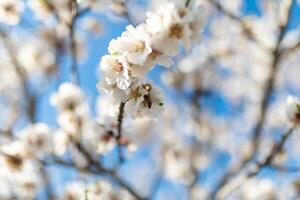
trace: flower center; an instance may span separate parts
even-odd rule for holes
[[[14,170],[20,170],[21,166],[22,166],[23,162],[22,158],[18,156],[6,155],[5,158],[6,162],[10,168],[11,167]]]
[[[142,52],[145,48],[145,43],[143,41],[139,41],[135,44],[134,49],[133,51],[136,52]]]
[[[124,69],[123,65],[119,63],[116,63],[114,66],[114,70],[119,73],[123,71]]]
[[[176,37],[178,39],[182,38],[183,33],[183,29],[181,25],[179,24],[175,24],[171,26],[169,34],[170,37]]]
[[[12,14],[16,13],[16,10],[14,6],[15,5],[9,4],[5,5],[4,8],[5,12]]]

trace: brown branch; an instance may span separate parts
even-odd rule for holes
[[[118,124],[117,125],[117,133],[116,138],[118,145],[118,151],[119,161],[122,162],[124,161],[124,158],[122,152],[122,127],[124,115],[124,109],[126,104],[126,100],[125,102],[121,102],[119,108],[119,112],[117,120]]]
[[[99,163],[97,165],[96,163],[92,164],[85,168],[77,168],[73,163],[67,162],[58,158],[53,158],[52,157],[51,162],[47,161],[40,161],[44,164],[42,165],[58,165],[66,167],[73,168],[77,170],[85,173],[89,173],[94,175],[98,175],[103,174],[107,175],[113,179],[118,185],[124,188],[133,196],[138,200],[143,200],[147,199],[140,196],[135,190],[130,187],[128,183],[123,180],[115,171],[107,169],[101,166]]]
[[[280,140],[275,146],[268,156],[265,159],[265,160],[259,163],[257,163],[257,169],[254,171],[248,174],[248,177],[251,177],[257,175],[259,171],[263,168],[267,166],[272,166],[272,163],[274,159],[283,149],[286,142],[291,135],[295,129],[296,128],[292,127],[284,134],[283,135]]]
[[[26,100],[27,101],[26,110],[27,115],[30,121],[33,122],[35,121],[36,107],[35,108],[36,103],[36,101],[35,103],[36,97],[35,96],[30,94],[30,91],[27,84],[27,78],[28,80],[27,74],[24,68],[19,62],[16,56],[16,51],[11,41],[7,35],[4,31],[5,30],[0,30],[0,36],[7,50],[12,62],[14,68],[21,82],[22,89]]]

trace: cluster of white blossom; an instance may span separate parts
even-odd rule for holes
[[[152,13],[148,13],[146,22],[141,24],[136,27],[128,26],[126,31],[119,37],[111,41],[108,49],[110,54],[102,57],[100,66],[100,70],[103,76],[103,80],[99,85],[99,89],[113,95],[117,103],[124,102],[128,104],[126,107],[128,111],[134,118],[146,116],[152,117],[156,117],[163,111],[163,94],[159,89],[155,88],[153,84],[144,81],[146,74],[157,64],[169,67],[172,63],[171,57],[176,55],[179,50],[179,44],[182,43],[187,51],[190,49],[192,44],[200,41],[200,32],[203,26],[203,11],[200,7],[192,4],[186,8],[185,1],[176,1],[175,3],[168,2],[158,10]]]
[[[83,182],[73,182],[67,185],[66,188],[65,192],[62,198],[62,200],[71,200],[69,199],[76,200],[86,199],[97,200],[122,200],[134,200],[134,197],[133,197],[125,190],[121,188],[114,188],[109,181],[101,180],[93,183],[87,184]]]
[[[85,165],[86,162],[75,147],[77,142],[81,142],[90,153],[96,157],[98,154],[105,155],[113,150],[117,144],[121,144],[130,152],[135,150],[143,134],[139,137],[135,135],[139,130],[144,129],[145,125],[142,123],[148,123],[141,119],[132,122],[128,125],[124,124],[122,137],[117,140],[118,116],[118,107],[111,104],[112,100],[112,97],[108,95],[101,95],[98,99],[97,107],[98,113],[97,119],[95,121],[90,114],[88,103],[84,92],[77,86],[71,83],[65,83],[61,84],[57,92],[53,94],[50,100],[52,105],[56,107],[58,111],[58,121],[59,128],[56,132],[54,140],[55,146],[55,153],[58,155],[63,155],[68,149],[76,157],[78,157],[78,162],[84,162],[79,165]]]
[[[1,169],[0,173],[2,178],[0,183],[2,188],[0,194],[0,199],[9,199],[14,198],[23,199],[21,198],[31,199],[35,198],[37,194],[44,184],[45,183],[42,174],[42,166],[39,161],[52,154],[53,150],[53,135],[49,127],[43,123],[37,123],[33,125],[29,125],[20,131],[16,138],[1,136],[1,145],[0,149],[1,153],[0,158],[0,163]],[[13,183],[13,187],[9,186]]]
[[[70,137],[78,139],[80,136],[81,127],[84,122],[84,120],[88,114],[87,104],[86,104],[84,95],[80,88],[73,84],[69,83],[61,84],[57,93],[53,94],[50,100],[51,105],[55,106],[59,112],[58,119],[58,123],[62,130],[67,133]]]

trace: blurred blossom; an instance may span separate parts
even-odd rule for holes
[[[66,186],[66,191],[62,199],[64,200],[75,199],[73,200],[89,199],[110,200],[118,200],[122,199],[127,200],[133,200],[134,198],[130,196],[127,192],[121,189],[116,190],[109,182],[102,180],[99,181],[94,183],[86,184],[85,184],[81,182],[74,182]]]
[[[1,0],[0,3],[0,22],[10,25],[15,25],[19,23],[20,22],[22,13],[24,8],[23,1],[15,0]]]
[[[241,191],[241,195],[240,197],[247,200],[266,199],[272,199],[276,198],[276,192],[277,192],[276,188],[272,182],[271,180],[265,179],[259,180],[261,179],[252,179],[254,180],[250,180],[246,185],[242,187]]]
[[[300,102],[297,98],[292,96],[288,96],[287,101],[287,112],[288,118],[292,123],[297,124],[299,123],[300,107]]]

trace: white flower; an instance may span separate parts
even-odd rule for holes
[[[200,32],[203,26],[203,11],[193,4],[188,7],[185,6],[185,2],[179,0],[173,3],[168,2],[162,5],[158,11],[152,13],[148,13],[146,22],[136,27],[128,26],[126,31],[118,38],[110,42],[109,49],[110,55],[103,56],[101,60],[100,67],[103,77],[104,82],[98,84],[98,88],[108,93],[119,96],[116,102],[127,102],[126,111],[132,114],[134,118],[143,116],[154,117],[158,116],[163,111],[163,105],[162,101],[163,97],[162,92],[148,84],[139,84],[144,80],[147,73],[157,64],[169,67],[172,63],[171,57],[176,55],[179,50],[179,46],[182,42],[186,50],[189,50],[192,44],[200,40]]]
[[[84,199],[85,195],[85,191],[87,186],[82,182],[76,181],[78,182],[74,182],[67,184],[65,189],[64,194],[62,199],[65,200],[71,200],[69,199],[75,200],[79,200]]]
[[[25,151],[28,156],[36,156],[40,158],[47,154],[47,153],[51,153],[53,149],[53,140],[51,132],[49,128],[46,124],[42,123],[36,123],[38,124],[30,125],[21,131],[20,139],[24,145]]]
[[[19,24],[21,14],[24,8],[23,1],[17,0],[0,0],[0,21],[9,25],[16,25],[18,22]]]
[[[105,80],[101,80],[97,85],[97,88],[99,92],[105,92],[103,93],[112,95],[113,99],[112,103],[117,103],[117,104],[121,102],[126,100],[127,97],[125,91],[118,88],[117,84],[110,84],[112,85],[107,84]]]
[[[192,6],[192,8],[186,8],[183,3],[177,3],[177,6],[171,3],[167,3],[156,12],[154,13],[148,13],[147,26],[151,33],[153,33],[153,49],[163,53],[169,56],[174,56],[178,51],[178,46],[180,41],[182,42],[186,50],[190,50],[191,43],[198,42],[200,41],[200,32],[203,26],[204,22],[204,12],[203,7],[199,6]]]
[[[294,123],[297,124],[300,122],[300,102],[298,98],[292,96],[288,96],[287,101],[287,115],[289,120]]]
[[[147,28],[152,36],[152,48],[157,51],[165,55],[169,56],[173,56],[178,53],[178,41],[182,36],[183,26],[178,22],[179,18],[176,13],[175,5],[171,3],[167,3],[156,12],[154,13],[147,13],[148,20],[146,20]]]
[[[102,180],[88,186],[89,193],[88,198],[91,199],[111,199],[110,197],[113,192],[113,189],[110,183],[104,180]]]
[[[17,171],[21,171],[24,167],[24,147],[22,143],[18,140],[15,141],[1,146],[1,149],[0,149],[3,155],[1,155],[0,160],[0,164],[4,166],[8,171],[16,172]]]
[[[50,101],[51,105],[55,106],[61,111],[69,110],[73,110],[77,108],[83,103],[84,99],[84,95],[82,91],[75,85],[71,83],[64,83],[60,85],[58,92],[52,95]]]
[[[66,186],[65,193],[62,199],[65,200],[73,199],[76,200],[87,199],[96,200],[113,200],[111,199],[118,200],[133,200],[134,198],[125,190],[121,188],[119,189],[113,188],[113,187],[110,182],[109,182],[105,180],[100,180],[98,181],[93,183],[87,184],[89,185],[82,183],[84,182],[74,182]]]
[[[40,71],[45,74],[50,73],[54,71],[56,65],[56,61],[54,49],[48,44],[45,42],[41,40],[33,39],[21,46],[18,55],[19,62],[23,64],[21,65],[26,69],[27,73],[38,72]]]
[[[60,114],[57,119],[57,122],[60,128],[72,139],[77,139],[80,135],[81,118],[73,113],[74,112],[68,112],[68,111]]]
[[[137,82],[131,90],[129,94],[129,100],[124,108],[128,111],[127,112],[132,114],[133,118],[140,118],[145,116],[147,117],[154,118],[158,116],[162,112],[164,108],[163,99],[164,97],[162,91],[156,88],[150,84],[148,83],[142,84],[144,83]]]
[[[100,95],[97,99],[97,107],[96,105],[97,114],[99,118],[103,118],[107,116],[116,117],[118,115],[119,111],[119,105],[117,104],[111,103],[115,101],[111,95],[107,95],[103,94],[104,95]]]
[[[165,145],[163,149],[164,167],[164,172],[166,177],[168,178],[177,180],[185,184],[189,184],[195,178],[193,173],[192,166],[191,153],[192,153],[189,148],[185,148],[184,146],[176,144],[172,144],[173,140],[171,143]]]
[[[103,73],[104,77],[104,79],[108,85],[111,85],[116,84],[118,88],[123,89],[123,90],[129,87],[131,83],[131,79],[129,75],[129,67],[127,62],[124,57],[120,56],[113,56],[105,55],[107,56],[103,56],[101,60],[100,69]]]
[[[250,180],[249,180],[247,184],[243,184],[245,185],[241,188],[241,198],[247,200],[269,199],[275,199],[276,195],[276,188],[272,181],[267,179],[256,179],[258,178]]]
[[[53,15],[53,8],[44,0],[29,0],[28,3],[29,8],[32,10],[36,17],[37,18],[41,20],[44,20],[48,18]],[[56,2],[55,3],[56,5]]]
[[[39,191],[43,183],[43,179],[39,171],[39,165],[35,162],[27,162],[27,163],[24,168],[20,173],[15,174],[14,179],[15,184],[14,191],[18,196],[18,198],[23,199],[34,199]]]
[[[150,44],[150,36],[147,30],[146,29],[145,24],[142,24],[135,28],[131,25],[126,27],[127,31],[124,32],[121,37],[118,38],[111,41],[109,46],[109,50],[112,55],[115,54],[120,55],[118,54],[123,54],[130,63],[143,67],[143,65],[152,51]]]
[[[54,147],[54,153],[59,156],[60,156],[64,155],[68,148],[68,145],[71,143],[72,139],[69,135],[60,129],[58,130],[57,130],[53,137]]]

